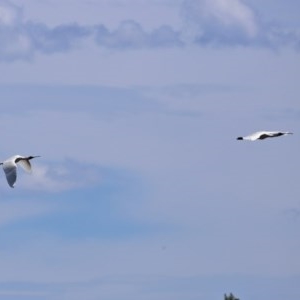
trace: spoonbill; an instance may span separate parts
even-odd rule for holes
[[[7,181],[10,187],[13,188],[17,178],[17,164],[19,164],[25,171],[30,172],[31,172],[31,167],[30,160],[37,157],[41,157],[39,156],[28,156],[26,157],[18,155],[15,155],[11,157],[0,163],[0,165],[3,165],[3,169],[6,176]]]
[[[292,132],[274,131],[259,131],[244,137],[237,137],[237,140],[248,140],[252,141],[259,140],[264,140],[262,139],[277,137],[290,134],[294,134]]]

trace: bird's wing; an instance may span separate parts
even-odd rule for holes
[[[17,175],[17,167],[11,164],[3,164],[3,169],[5,173],[7,181],[10,187],[14,187],[15,181],[16,183]]]
[[[260,131],[253,133],[251,136],[253,140],[261,139],[260,140],[267,138],[272,137],[273,137],[277,136],[278,132],[266,131]]]
[[[276,136],[275,135],[267,133],[263,133],[259,135],[261,136],[258,137],[258,139],[262,139],[260,140],[267,138],[272,137]]]
[[[30,160],[24,159],[20,160],[19,159],[18,163],[25,171],[30,172],[31,172],[31,165],[29,161]]]
[[[262,131],[258,131],[258,132],[253,133],[243,138],[249,140],[254,141],[261,138],[262,135],[266,133]]]
[[[267,131],[263,133],[264,137],[261,136],[260,139],[267,137],[277,137],[288,134],[286,132],[274,131]]]

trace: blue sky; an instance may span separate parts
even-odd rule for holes
[[[1,161],[15,154],[42,156],[33,161],[32,175],[20,171],[15,189],[10,189],[2,173],[0,211],[0,299],[11,300],[97,300],[166,300],[222,299],[224,293],[233,293],[241,299],[300,299],[299,233],[300,207],[298,182],[300,165],[299,157],[300,91],[298,80],[300,73],[299,1],[216,0],[54,0],[0,1],[0,95]],[[295,135],[259,142],[238,142],[235,137],[248,134],[257,130],[291,130]]]

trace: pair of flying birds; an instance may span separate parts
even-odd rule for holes
[[[1,163],[0,163],[3,167],[4,172],[6,176],[7,181],[10,187],[14,187],[17,177],[17,164],[18,164],[29,173],[31,171],[31,167],[30,160],[40,156],[30,156],[24,157],[19,155],[15,155]],[[268,138],[277,137],[285,135],[292,134],[291,132],[273,131],[260,131],[244,137],[237,137],[237,140],[250,140],[248,141],[262,140]]]

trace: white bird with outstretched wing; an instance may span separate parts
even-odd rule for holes
[[[256,132],[247,136],[241,137],[242,136],[238,137],[237,136],[237,140],[248,140],[250,141],[263,140],[267,138],[279,137],[280,136],[291,134],[293,134],[292,132],[276,131],[259,131],[257,132]]]
[[[39,156],[30,156],[24,157],[19,155],[15,155],[11,157],[0,163],[3,167],[4,172],[6,176],[7,181],[10,187],[14,187],[17,177],[17,164],[19,164],[25,171],[30,172],[31,172],[31,167],[30,160],[37,157],[41,157]]]

